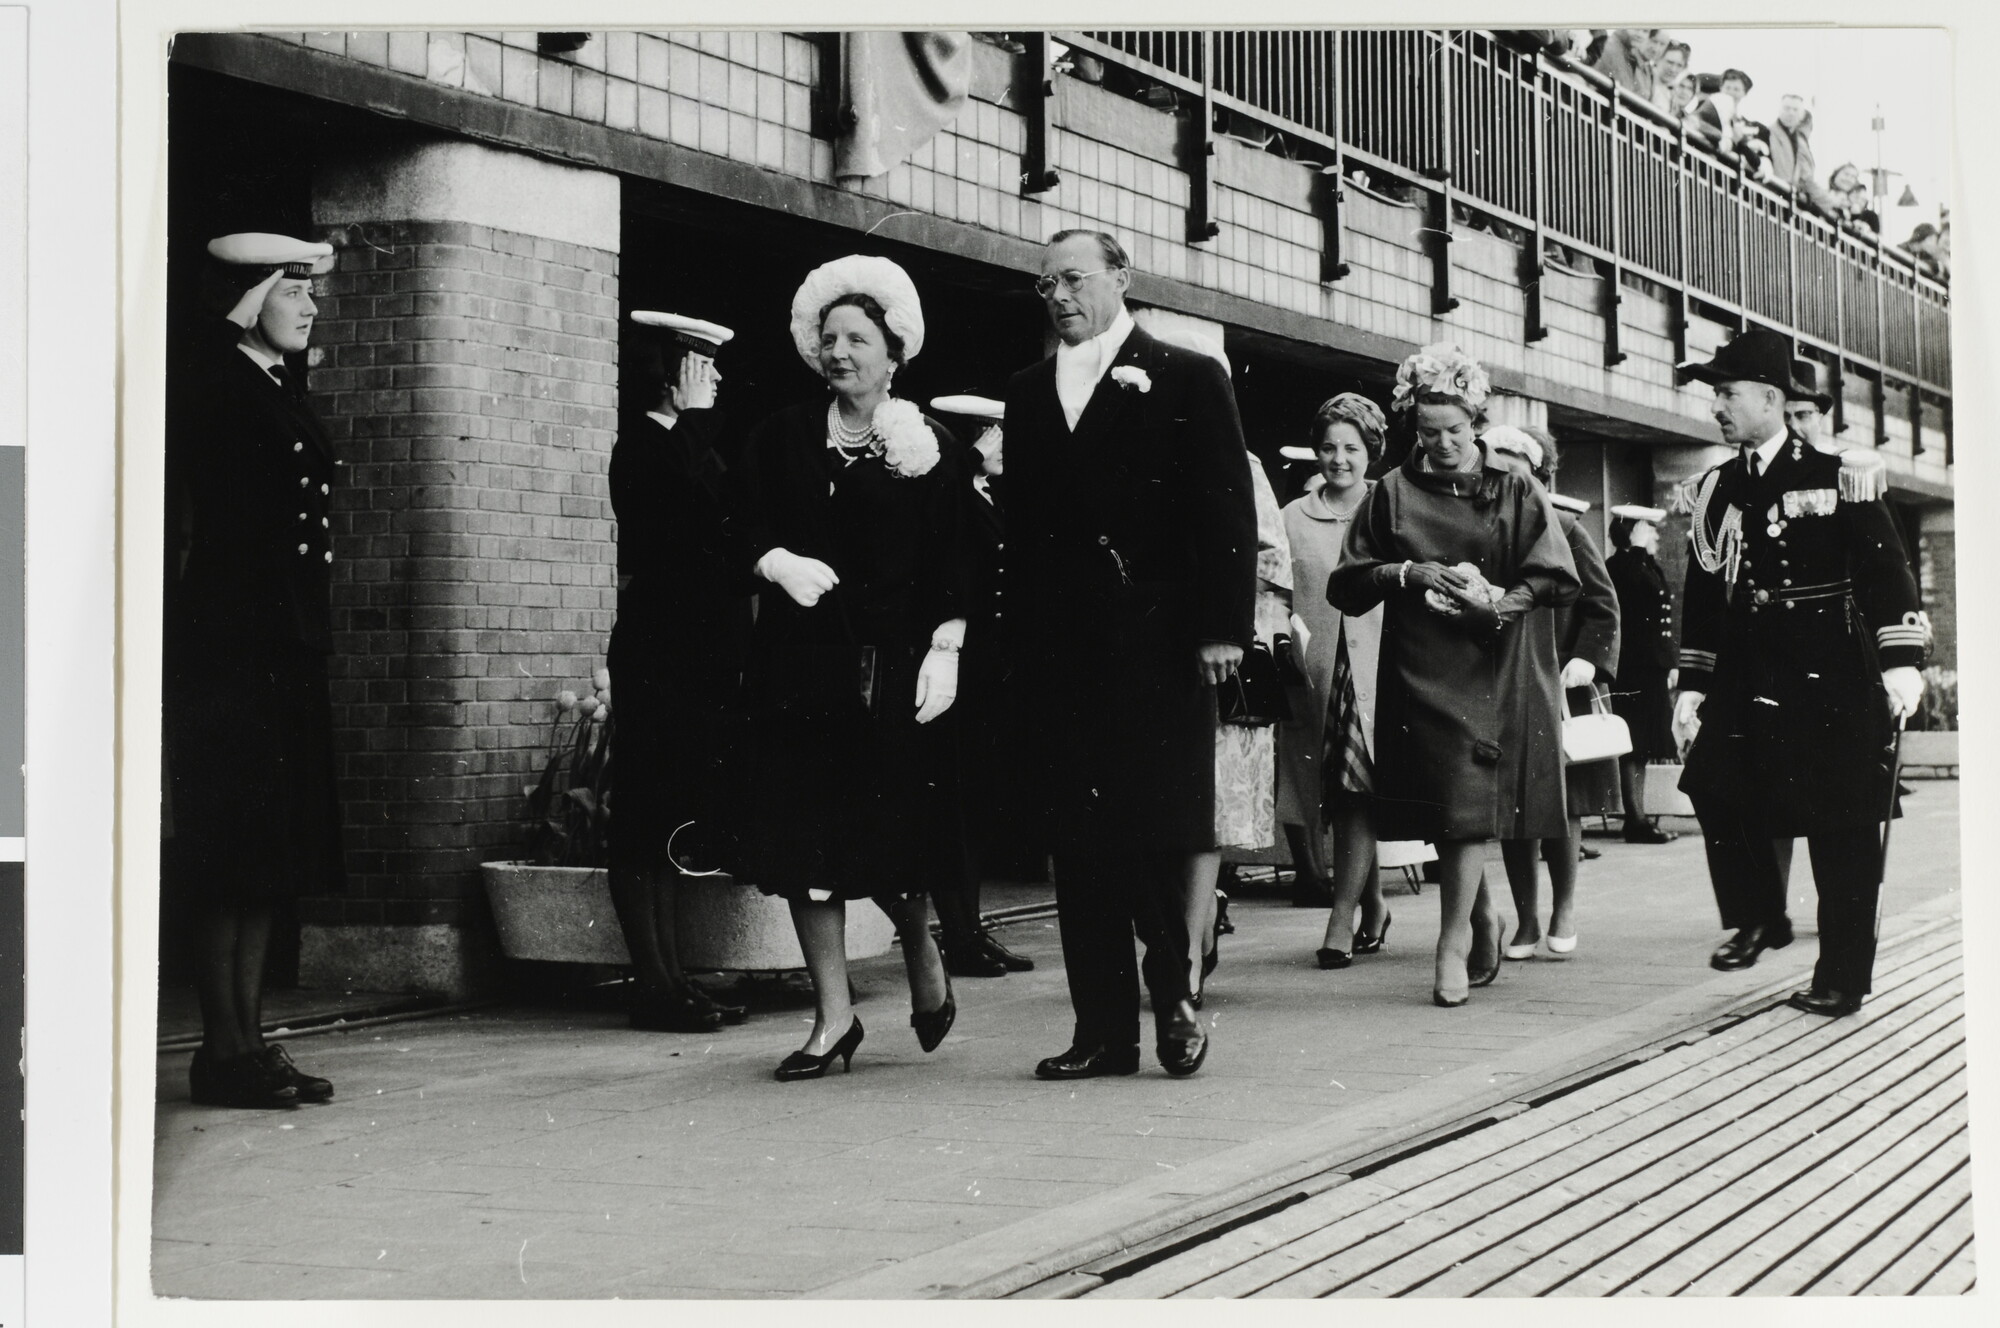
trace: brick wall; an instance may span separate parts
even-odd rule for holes
[[[349,895],[320,906],[318,921],[431,921],[405,916],[412,901],[460,899],[477,891],[476,865],[518,848],[522,787],[535,777],[555,691],[580,684],[601,661],[615,606],[615,548],[605,475],[616,426],[618,256],[598,249],[458,222],[398,222],[359,226],[324,285],[311,386],[345,463],[343,488],[334,495],[336,656],[332,668],[341,794],[347,819]]]

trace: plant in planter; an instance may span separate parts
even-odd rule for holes
[[[575,691],[565,690],[558,695],[542,776],[527,792],[529,815],[534,827],[531,842],[531,861],[542,866],[601,868],[606,866],[610,825],[613,732],[609,670],[600,667],[593,676],[594,692],[580,698]]]
[[[586,696],[566,690],[558,694],[540,778],[524,790],[529,821],[529,856],[523,861],[482,864],[482,872],[504,954],[511,958],[614,964],[631,963],[607,878],[608,849],[614,832],[615,726],[609,672],[600,667]],[[797,969],[804,964],[786,903],[720,873],[688,873],[663,886],[672,891],[682,965],[693,970],[766,971]],[[894,938],[893,929],[877,909],[849,910],[848,948],[851,959],[884,953]]]

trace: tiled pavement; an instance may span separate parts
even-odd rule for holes
[[[1055,1235],[1130,1196],[1154,1195],[1281,1141],[1357,1129],[1386,1139],[1466,1092],[1631,1038],[1663,1018],[1698,1015],[1811,960],[1810,938],[1745,974],[1717,976],[1702,961],[1718,937],[1696,837],[1657,849],[1603,841],[1604,859],[1585,866],[1581,949],[1570,962],[1513,964],[1464,1010],[1436,1010],[1427,1000],[1435,898],[1392,891],[1396,920],[1384,953],[1342,973],[1319,973],[1311,962],[1321,915],[1242,899],[1207,1006],[1216,1046],[1199,1076],[1172,1081],[1153,1068],[1133,1078],[1061,1086],[1032,1079],[1033,1060],[1064,1046],[1070,1022],[1052,922],[1019,923],[1006,938],[1042,962],[1035,974],[959,983],[960,1024],[936,1055],[922,1056],[907,1026],[907,1000],[893,955],[856,969],[867,1035],[851,1075],[779,1086],[768,1070],[803,1038],[810,1014],[795,996],[774,997],[747,1025],[704,1038],[630,1032],[608,1009],[507,1009],[294,1040],[298,1060],[340,1085],[334,1103],[278,1115],[200,1110],[185,1102],[185,1052],[160,1056],[153,1235],[155,1293],[191,1297],[791,1297],[996,1242],[1024,1229]],[[1898,828],[1884,916],[1950,908],[1958,883],[1956,784],[1923,783]],[[1812,918],[1809,870],[1799,854],[1794,916]]]

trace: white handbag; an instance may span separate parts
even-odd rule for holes
[[[1613,759],[1630,753],[1633,749],[1628,725],[1622,717],[1610,712],[1602,690],[1593,685],[1590,713],[1565,717],[1562,724],[1562,742],[1565,759],[1571,765]]]

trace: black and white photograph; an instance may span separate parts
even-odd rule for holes
[[[121,480],[118,1297],[130,1307],[312,1302],[1896,1296],[1955,1315],[1976,1302],[1960,781],[1957,447],[1954,389],[1953,206],[1960,184],[1947,27],[1384,27],[1385,12],[1241,26],[785,27],[691,6],[642,27],[297,27],[126,19],[126,238]]]

